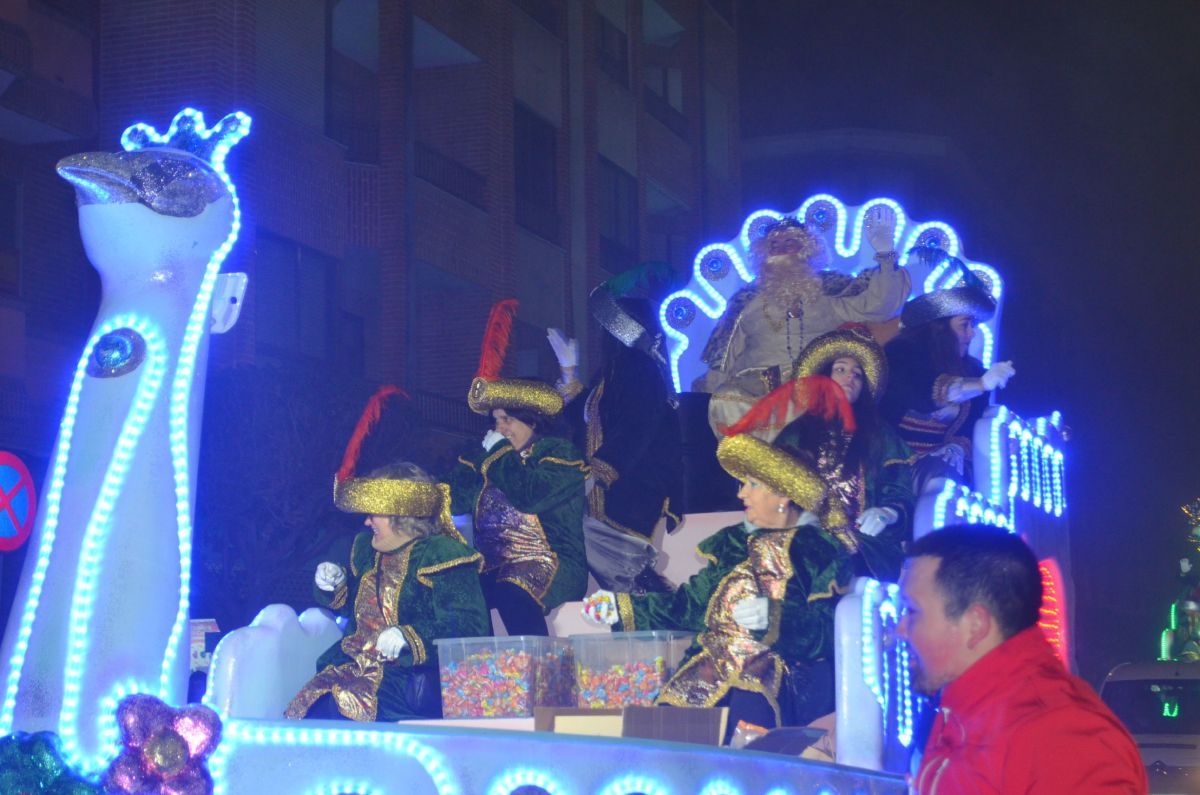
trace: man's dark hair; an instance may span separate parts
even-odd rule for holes
[[[907,559],[927,556],[941,559],[934,578],[936,584],[946,599],[946,616],[955,620],[972,604],[981,604],[993,615],[1005,639],[1037,623],[1042,602],[1042,579],[1038,562],[1032,551],[1020,537],[1001,528],[989,525],[959,525],[932,532],[911,544],[907,552]]]

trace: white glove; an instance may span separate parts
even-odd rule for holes
[[[331,592],[335,591],[346,581],[346,573],[344,569],[336,563],[328,562],[323,562],[318,565],[315,575],[315,583],[318,588],[324,591]]]
[[[547,339],[555,354],[557,360],[561,368],[573,368],[578,366],[578,344],[575,339],[567,337],[560,329],[550,327],[547,331]]]
[[[881,204],[872,207],[864,220],[864,235],[874,250],[880,253],[893,252],[895,240],[895,231],[897,223],[896,212],[889,206]]]
[[[733,618],[739,625],[748,630],[762,630],[767,628],[769,623],[769,602],[766,597],[759,596],[755,597],[748,597],[735,604],[732,611]]]
[[[496,445],[505,441],[506,437],[497,431],[493,429],[486,433],[481,443],[483,448],[487,451],[491,451]]]
[[[1189,559],[1185,558],[1181,558],[1179,561],[1179,566],[1182,574],[1186,575],[1190,572],[1193,567]]]
[[[395,660],[407,645],[407,641],[398,627],[393,626],[382,631],[376,641],[376,647],[382,657],[386,660]]]
[[[982,375],[980,379],[983,385],[984,391],[992,391],[997,388],[1004,388],[1011,377],[1015,376],[1015,369],[1011,361],[1004,361],[995,364]]]
[[[872,507],[861,512],[856,521],[859,531],[865,535],[875,537],[888,526],[896,522],[899,517],[898,512],[891,508],[885,507]]]
[[[613,592],[601,589],[596,591],[585,599],[581,610],[583,617],[593,624],[611,626],[618,622],[618,613],[615,596]]]

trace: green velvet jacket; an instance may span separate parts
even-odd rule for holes
[[[437,678],[436,639],[490,635],[490,618],[479,583],[480,555],[455,538],[441,534],[415,539],[393,552],[381,553],[372,548],[370,531],[355,536],[347,579],[334,593],[313,589],[319,604],[349,618],[344,637],[321,655],[317,662],[317,673],[288,707],[288,717],[300,718],[322,694],[332,692],[341,712],[352,719],[389,721],[423,716],[415,712],[409,682],[419,671]],[[407,644],[397,660],[383,661],[374,645],[380,631],[394,625],[399,627]]]
[[[815,526],[779,530],[759,529],[754,534],[793,533],[787,551],[791,571],[781,599],[771,599],[769,626],[764,630],[751,632],[752,637],[776,653],[790,666],[828,658],[833,652],[833,617],[837,600],[847,588],[852,576],[851,561],[840,543],[824,530]],[[653,629],[678,629],[698,633],[696,641],[688,651],[687,659],[704,651],[704,634],[711,631],[710,622],[728,606],[713,604],[713,598],[723,590],[719,587],[750,554],[749,545],[753,536],[740,523],[723,529],[701,542],[697,550],[710,562],[673,593],[618,594],[619,629],[626,631]]]
[[[588,469],[581,453],[570,441],[559,437],[540,437],[535,439],[525,455],[521,455],[506,441],[487,451],[478,446],[459,457],[457,464],[444,479],[452,489],[451,511],[456,515],[470,513],[475,517],[476,545],[484,555],[484,569],[523,588],[539,601],[546,613],[566,601],[582,599],[586,592],[587,568],[582,527],[585,504],[584,482]],[[481,498],[489,487],[497,488],[515,511],[535,516],[554,559],[550,564],[548,582],[543,581],[544,573],[531,574],[528,566],[508,564],[494,555],[480,537],[480,529],[484,524],[479,512]]]
[[[904,557],[904,545],[912,541],[915,496],[913,490],[912,462],[914,458],[912,451],[890,424],[881,423],[870,451],[869,462],[862,468],[865,485],[865,507],[890,507],[897,511],[899,519],[873,538],[853,530],[859,549],[855,562],[856,573],[884,581],[897,582]]]

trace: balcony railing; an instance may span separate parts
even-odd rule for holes
[[[646,86],[643,92],[644,105],[647,112],[661,122],[680,138],[686,141],[688,137],[688,129],[689,125],[687,117],[673,106],[669,104],[667,100]]]
[[[416,176],[457,197],[481,209],[485,209],[486,178],[463,164],[435,150],[426,144],[418,141],[414,147],[414,172]]]

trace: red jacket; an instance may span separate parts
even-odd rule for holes
[[[974,795],[984,793],[1066,795],[1076,793],[1148,793],[1146,772],[1132,736],[1085,682],[1065,670],[1037,626],[1016,634],[983,657],[944,689],[938,714],[926,746],[924,758],[912,785],[918,795]]]

